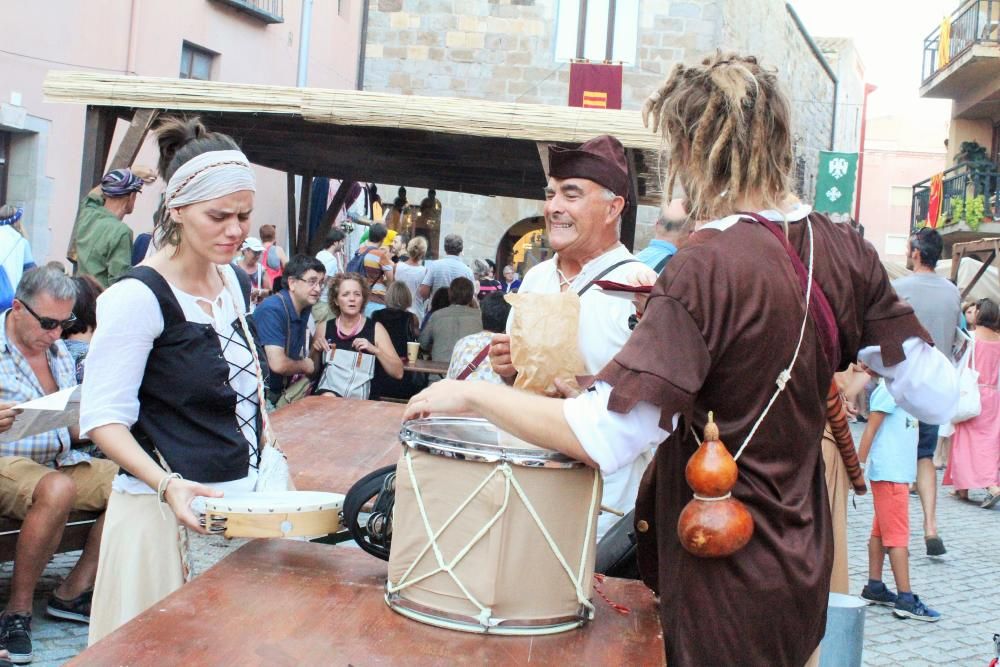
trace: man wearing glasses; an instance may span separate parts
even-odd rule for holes
[[[108,460],[94,459],[71,446],[78,436],[78,427],[61,428],[0,445],[0,515],[22,521],[14,563],[10,598],[0,619],[0,646],[8,650],[14,663],[30,662],[32,655],[30,627],[34,588],[60,541],[70,510],[104,512],[118,466]],[[76,385],[74,361],[59,336],[72,323],[76,289],[74,281],[56,269],[41,266],[26,272],[18,286],[12,307],[0,315],[0,403],[22,403]],[[88,541],[77,564],[48,600],[48,615],[89,623],[91,594],[95,578],[104,514],[90,530]]]
[[[267,384],[267,399],[272,407],[284,405],[299,398],[306,383],[297,381],[312,376],[315,370],[313,361],[309,358],[306,337],[312,308],[320,299],[325,287],[325,266],[313,256],[301,254],[293,257],[286,265],[284,271],[284,289],[262,301],[254,310],[253,317],[257,327],[259,342],[264,348],[270,372]]]

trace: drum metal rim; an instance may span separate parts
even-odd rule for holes
[[[541,619],[493,619],[495,624],[487,626],[481,624],[476,617],[446,612],[406,599],[398,593],[390,593],[386,591],[385,601],[392,610],[414,620],[442,628],[479,634],[514,635],[539,635],[554,634],[571,630],[582,626],[593,619],[582,605],[577,614]]]
[[[580,468],[586,465],[559,452],[542,448],[530,449],[461,441],[415,432],[412,427],[428,423],[465,425],[478,424],[492,425],[486,419],[465,417],[450,417],[410,420],[403,424],[399,436],[403,446],[432,455],[474,462],[493,463],[504,462],[523,467],[567,469]]]

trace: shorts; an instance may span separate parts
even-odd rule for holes
[[[872,481],[871,485],[874,507],[874,517],[871,536],[877,538],[881,538],[884,547],[907,547],[909,543],[909,518],[908,514],[909,492],[909,484],[884,481]]]
[[[80,511],[103,512],[111,493],[111,484],[118,471],[118,465],[106,459],[94,459],[58,469],[41,464],[29,458],[16,457],[0,457],[0,515],[9,518],[23,520],[31,506],[35,489],[43,477],[51,473],[65,474],[75,482],[77,493],[72,509]]]
[[[918,430],[919,434],[918,438],[917,459],[930,458],[934,456],[938,441],[939,426],[927,424],[920,422]]]

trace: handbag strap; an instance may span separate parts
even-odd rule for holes
[[[262,368],[258,353],[256,344],[244,315],[241,310],[237,308],[237,315],[243,333],[254,360],[257,384],[258,409],[261,416],[264,434],[263,441],[259,448],[258,457],[263,448],[270,445],[280,452],[280,448],[271,428],[266,406]],[[217,270],[222,281],[231,298],[234,298],[231,283],[217,265]]]
[[[471,373],[475,371],[486,358],[492,345],[488,342],[487,345],[482,349],[479,352],[455,378],[457,380],[465,380]]]

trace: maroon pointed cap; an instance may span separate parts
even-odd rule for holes
[[[554,145],[549,148],[549,175],[557,179],[580,178],[591,180],[609,189],[615,194],[624,197],[627,203],[629,196],[629,179],[627,162],[623,145],[617,138],[609,135],[602,135],[588,141],[577,148]]]

